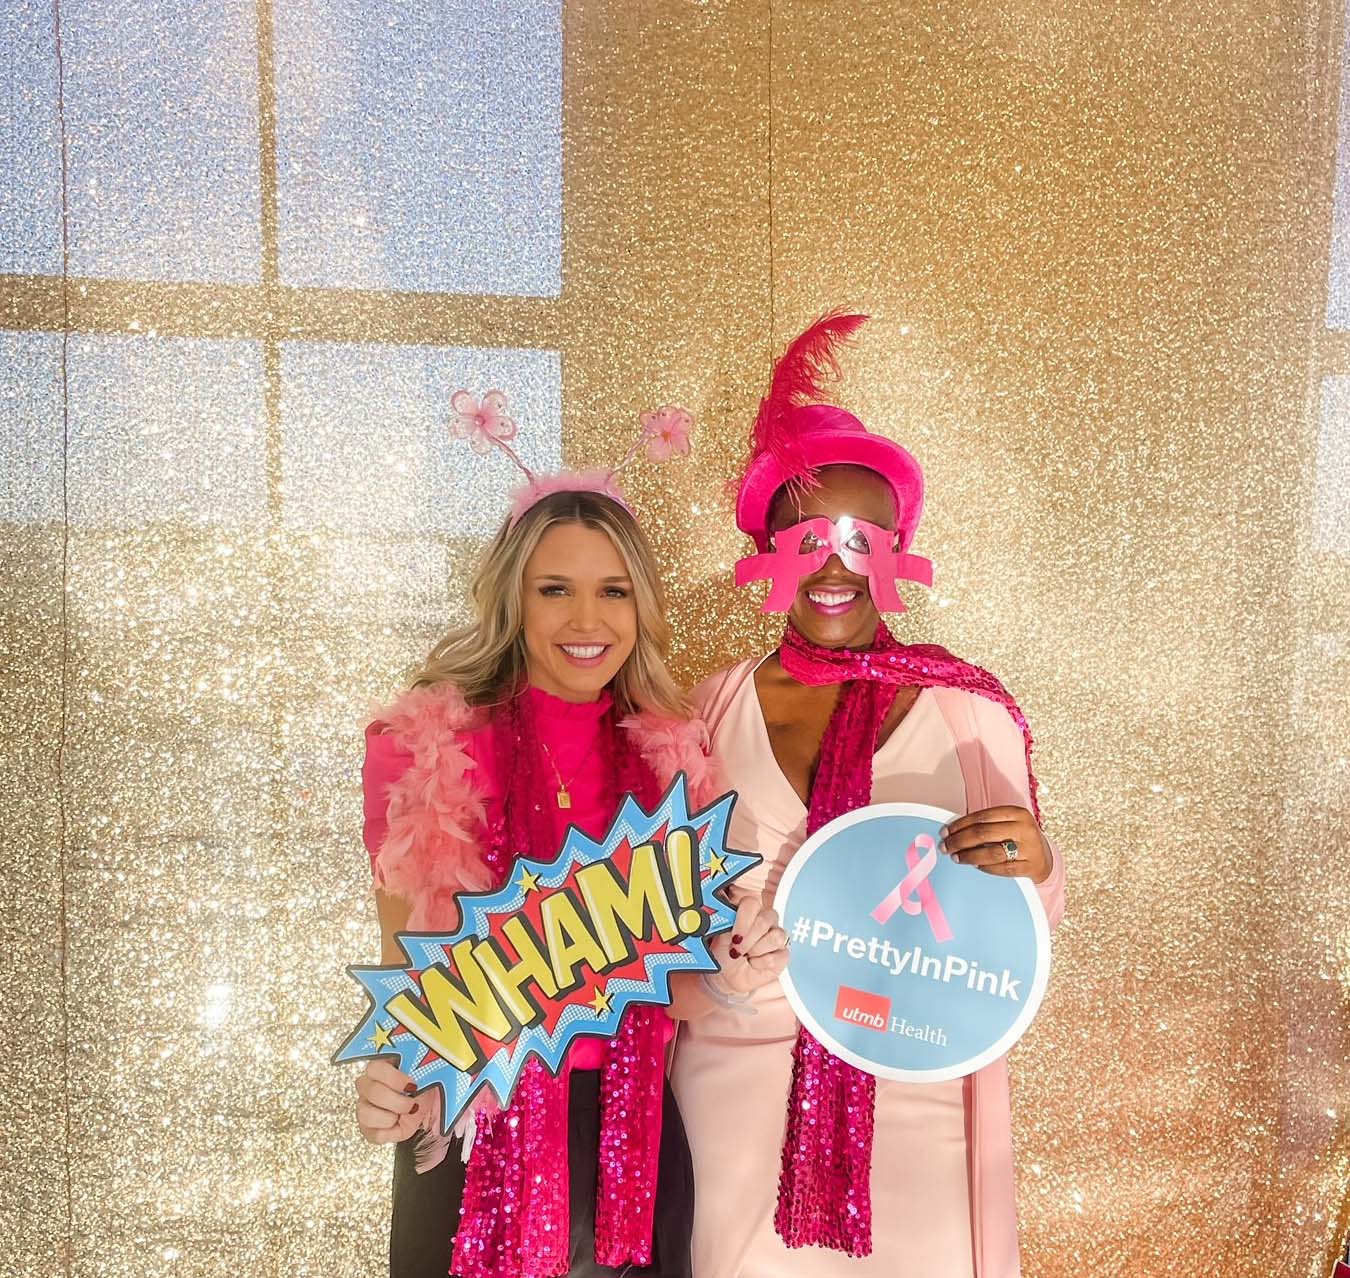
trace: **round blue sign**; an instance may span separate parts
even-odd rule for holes
[[[790,938],[788,967],[782,979],[787,996],[800,1021],[835,1055],[876,1076],[912,1082],[935,1082],[970,1074],[1004,1054],[1023,1033],[1039,1008],[1047,982],[1050,956],[1049,929],[1039,897],[1029,878],[995,876],[955,863],[937,851],[939,830],[956,816],[941,809],[905,802],[865,806],[834,820],[808,839],[792,860],[776,892],[775,907]]]

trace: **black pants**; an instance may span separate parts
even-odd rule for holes
[[[665,1083],[653,1236],[653,1265],[616,1268],[597,1264],[593,1255],[599,1126],[599,1070],[579,1070],[571,1073],[569,1116],[570,1278],[603,1278],[610,1275],[628,1275],[632,1278],[691,1278],[690,1243],[693,1219],[693,1175],[691,1158],[683,1125],[669,1083]],[[398,1145],[395,1156],[390,1261],[390,1278],[448,1278],[453,1239],[467,1171],[455,1141],[441,1164],[420,1176],[414,1168],[411,1140]]]

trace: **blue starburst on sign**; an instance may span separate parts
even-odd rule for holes
[[[670,1002],[669,977],[675,971],[714,971],[718,965],[708,950],[707,939],[732,927],[736,911],[723,897],[723,889],[762,859],[758,855],[729,849],[725,841],[736,794],[728,793],[700,811],[691,813],[686,778],[681,772],[651,813],[629,794],[604,837],[597,841],[572,825],[554,861],[516,860],[504,885],[494,891],[460,895],[461,923],[454,933],[402,933],[397,938],[407,965],[347,968],[371,1000],[362,1022],[333,1057],[334,1063],[388,1057],[422,1089],[435,1086],[441,1090],[443,1125],[447,1132],[478,1090],[486,1086],[507,1104],[526,1061],[536,1056],[555,1074],[578,1036],[614,1037],[626,1010],[637,1005],[664,1005]],[[550,1001],[536,988],[533,996],[555,1014],[536,1024],[514,1028],[476,1068],[463,1070],[431,1049],[406,1022],[389,1011],[390,1001],[421,1003],[426,997],[421,978],[430,969],[456,976],[452,948],[466,940],[500,937],[501,921],[526,913],[528,896],[540,901],[569,882],[578,869],[661,840],[681,830],[688,831],[691,876],[683,885],[686,898],[694,879],[693,912],[672,899],[671,911],[686,923],[702,916],[697,932],[660,940],[654,923],[632,941],[641,974],[606,976],[605,972],[635,965],[633,961],[612,964]],[[678,874],[662,870],[662,882],[669,890]]]

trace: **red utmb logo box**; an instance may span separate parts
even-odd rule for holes
[[[841,985],[838,992],[834,1014],[836,1019],[881,1032],[887,1031],[890,1019],[891,999],[882,996]]]

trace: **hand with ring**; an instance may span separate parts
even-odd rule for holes
[[[1051,855],[1049,846],[1033,814],[1025,808],[1013,806],[997,806],[957,817],[943,830],[939,850],[951,856],[959,864],[975,866],[987,873],[1008,877],[1030,877],[1036,883],[1044,882],[1051,870]]]

